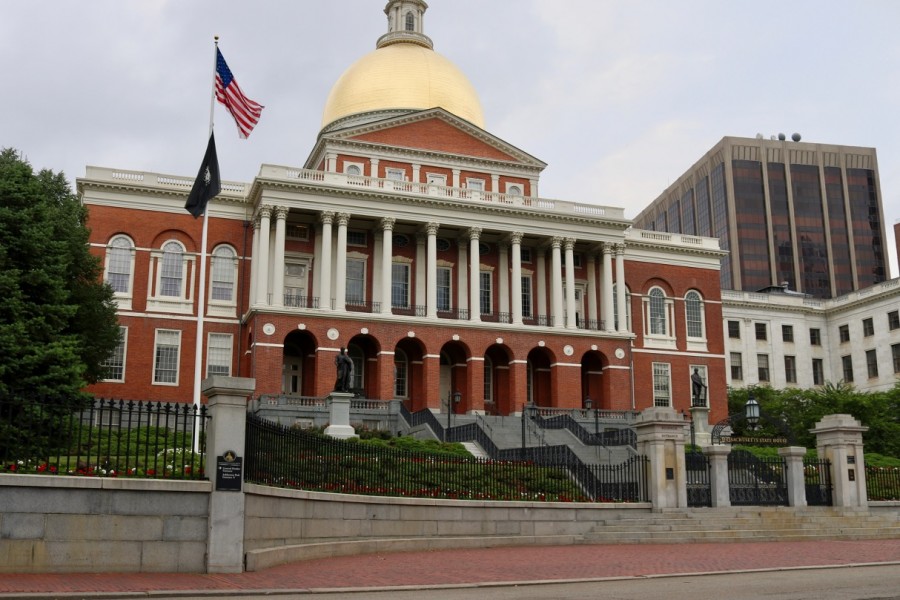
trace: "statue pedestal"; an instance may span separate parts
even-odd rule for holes
[[[350,424],[350,405],[353,394],[344,392],[340,392],[334,391],[326,398],[326,403],[330,411],[330,423],[323,433],[328,436],[340,439],[345,439],[357,437],[354,429]]]

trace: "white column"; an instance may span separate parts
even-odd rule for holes
[[[347,251],[347,227],[351,216],[347,213],[339,213],[337,216],[338,225],[336,254],[335,261],[335,308],[338,311],[344,311],[346,307],[346,273]]]
[[[586,324],[588,329],[599,329],[599,323],[597,297],[597,269],[596,256],[592,250],[587,257],[588,283],[588,318],[589,322]]]
[[[413,305],[416,314],[418,317],[419,306],[424,307],[427,305],[426,294],[426,272],[427,268],[426,261],[427,251],[426,247],[427,241],[427,235],[422,231],[417,231],[415,235],[416,241],[416,253],[414,262],[415,268],[415,283]]]
[[[256,304],[260,301],[258,298],[258,282],[259,260],[260,252],[259,248],[260,236],[260,226],[259,217],[253,219],[253,226],[254,230],[251,250],[252,254],[250,284],[250,305]]]
[[[523,235],[521,232],[513,232],[510,238],[512,253],[512,283],[511,287],[512,313],[512,323],[522,325],[522,284],[521,251],[521,243]]]
[[[575,284],[574,247],[575,242],[575,238],[565,238],[564,243],[566,260],[565,273],[565,279],[566,291],[565,295],[566,309],[566,329],[577,329],[576,317]]]
[[[393,250],[392,231],[395,223],[395,219],[391,217],[385,217],[380,220],[380,226],[383,232],[381,263],[381,305],[380,310],[381,314],[391,314],[392,304],[391,299],[392,279],[392,254]]]
[[[498,246],[498,283],[497,281],[499,299],[498,308],[498,313],[504,313],[508,316],[510,311],[509,306],[509,248],[507,242],[500,242]]]
[[[285,248],[286,225],[286,219],[288,212],[288,208],[284,207],[275,207],[276,222],[274,250],[273,273],[273,306],[282,307],[284,303]]]
[[[469,243],[469,302],[470,306],[469,317],[469,321],[480,321],[480,304],[479,300],[480,284],[480,256],[479,241],[481,232],[481,228],[474,227],[468,229]]]
[[[412,182],[418,183],[420,179],[421,164],[417,163],[412,163]]]
[[[375,178],[379,178],[379,158],[370,158],[370,176]]]
[[[437,319],[437,282],[436,278],[437,268],[437,260],[436,237],[439,227],[439,223],[429,222],[425,228],[427,237],[426,244],[427,245],[426,252],[426,318]]]
[[[624,264],[625,244],[616,244],[616,279],[617,283],[616,290],[616,301],[619,314],[619,321],[618,332],[627,332],[626,290]]]
[[[331,310],[332,306],[332,229],[332,225],[334,218],[334,212],[321,212],[322,229],[321,252],[319,275],[320,289],[320,294],[319,309]]]
[[[546,251],[542,246],[536,249],[536,263],[537,307],[536,314],[541,317],[547,318],[548,314],[547,303],[547,288],[546,265]]]
[[[499,174],[491,174],[491,192],[497,193],[501,193],[500,186],[500,178]]]
[[[337,153],[326,153],[326,159],[325,170],[328,172],[336,172],[337,168]]]
[[[539,197],[538,179],[530,179],[530,196],[535,198]]]
[[[602,306],[605,329],[608,332],[615,332],[615,316],[613,286],[612,254],[614,251],[614,245],[610,243],[604,243],[602,247],[603,256],[602,279]]]
[[[553,324],[554,327],[563,327],[564,325],[562,268],[561,263],[561,252],[562,238],[558,237],[554,237],[551,241],[551,249],[552,253],[551,260],[551,308]]]
[[[262,206],[259,211],[260,217],[259,260],[257,297],[260,303],[264,305],[269,305],[269,255],[270,249],[271,207],[267,206]]]
[[[452,169],[452,186],[457,188],[460,187],[460,177],[461,169]]]
[[[468,307],[468,277],[467,273],[468,267],[468,251],[467,240],[460,238],[457,240],[458,246],[457,290],[457,306],[459,310],[466,310]]]

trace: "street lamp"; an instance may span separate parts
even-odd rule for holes
[[[751,431],[756,430],[758,424],[760,419],[760,407],[752,392],[750,392],[745,406],[745,417]]]

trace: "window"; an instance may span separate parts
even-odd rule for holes
[[[359,230],[347,230],[347,246],[354,246],[367,247],[367,232]]]
[[[485,180],[479,179],[467,178],[466,182],[466,186],[469,190],[476,191],[484,191],[485,184]]]
[[[849,342],[850,338],[849,331],[849,326],[845,324],[839,327],[839,334],[840,342],[843,343]]]
[[[755,325],[755,336],[757,341],[763,341],[767,340],[767,327],[766,323],[757,322]]]
[[[810,328],[809,332],[810,336],[810,345],[815,346],[821,346],[821,334],[819,328]]]
[[[792,325],[782,325],[782,336],[783,342],[790,343],[794,343],[794,331]]]
[[[874,323],[872,318],[866,318],[862,320],[863,328],[863,333],[865,337],[868,337],[874,335]]]
[[[353,176],[360,176],[363,172],[362,165],[358,163],[345,163],[344,168],[345,174]]]
[[[483,373],[483,395],[485,403],[493,403],[493,363],[489,357],[485,357]]]
[[[492,283],[491,272],[487,271],[480,272],[479,311],[480,309],[480,314],[488,315],[492,315]]]
[[[120,340],[113,352],[102,365],[105,370],[105,374],[104,381],[121,382],[125,382],[125,362],[127,342],[127,336],[128,328],[120,326]]]
[[[289,239],[309,241],[309,226],[305,224],[295,223],[290,223],[286,225],[286,238]]]
[[[742,365],[742,357],[741,353],[732,352],[730,353],[731,373],[731,380],[743,380]]]
[[[705,338],[703,311],[703,303],[699,294],[695,291],[690,291],[685,297],[685,303],[687,334],[687,338]]]
[[[117,236],[111,240],[107,248],[106,273],[105,279],[109,283],[116,295],[130,295],[131,291],[134,254],[134,248],[130,239],[124,236]]]
[[[521,247],[521,263],[532,263],[532,252],[531,248],[525,247]]]
[[[386,170],[386,179],[397,181],[404,181],[406,177],[406,173],[404,169],[388,168]]]
[[[438,252],[444,252],[450,250],[452,246],[450,241],[445,238],[436,238],[436,248]]]
[[[395,233],[392,237],[392,246],[396,248],[403,248],[409,245],[410,240],[409,237],[403,234],[399,234]]]
[[[181,330],[168,330],[158,329],[155,336],[154,367],[153,384],[178,384],[178,372]]]
[[[817,358],[812,358],[813,381],[814,385],[824,385],[824,372],[823,359]]]
[[[889,330],[893,331],[900,328],[900,311],[894,311],[888,312],[888,322]]]
[[[727,322],[728,330],[728,334],[729,338],[736,339],[741,339],[740,321],[730,320]]]
[[[507,184],[507,189],[506,193],[509,195],[519,196],[523,195],[523,189],[520,185],[516,184]]]
[[[652,363],[653,373],[653,383],[654,405],[660,407],[669,407],[671,402],[670,367],[669,363]]]
[[[230,334],[210,333],[208,339],[207,364],[207,377],[216,375],[231,376],[232,348],[232,340],[233,336]]]
[[[850,383],[854,381],[853,367],[852,362],[852,355],[846,355],[841,357],[842,364],[843,378],[844,382]]]
[[[648,312],[650,327],[650,335],[668,335],[668,325],[666,315],[666,306],[665,295],[662,289],[658,288],[652,288],[649,294],[649,312]]]
[[[866,351],[866,359],[868,375],[869,378],[877,378],[878,374],[877,355],[876,350],[873,349]]]
[[[900,374],[900,344],[893,344],[891,347],[892,353],[893,369],[895,374]]]
[[[286,306],[301,307],[307,307],[307,298],[306,294],[307,284],[308,262],[302,259],[286,259],[284,268],[285,272],[284,279],[284,301]]]
[[[412,11],[406,13],[405,18],[405,27],[406,31],[414,31],[415,27],[415,19],[414,15]]]
[[[532,289],[531,285],[532,281],[530,276],[522,276],[521,281],[521,290],[522,300],[521,302],[522,316],[527,318],[532,316]]]
[[[768,354],[757,354],[758,372],[758,378],[759,382],[770,382],[769,362],[769,358]]]
[[[785,379],[787,383],[797,383],[796,364],[796,357],[787,355],[784,357],[785,373]]]
[[[184,271],[183,251],[182,247],[178,242],[170,241],[163,246],[163,252],[160,279],[159,296],[182,297],[182,287]]]
[[[426,176],[426,180],[428,184],[446,186],[446,175],[441,174],[427,173]]]
[[[391,297],[392,307],[397,308],[409,308],[410,270],[409,264],[403,263],[392,263],[392,282]]]
[[[438,267],[436,274],[437,300],[437,310],[442,311],[447,311],[451,310],[452,287],[451,286],[451,269],[447,267]]]
[[[214,250],[212,255],[211,274],[211,301],[217,301],[225,303],[233,303],[235,298],[234,289],[237,268],[236,253],[233,249],[227,246],[220,246]]]
[[[350,305],[364,305],[366,300],[365,289],[365,276],[366,264],[365,260],[352,258],[348,258],[347,263],[345,284],[346,294],[346,303]]]
[[[397,349],[394,355],[394,396],[397,398],[408,398],[408,361],[407,356],[404,351]]]

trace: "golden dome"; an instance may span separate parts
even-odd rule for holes
[[[395,110],[421,110],[439,107],[483,129],[484,121],[480,101],[469,79],[451,62],[431,49],[415,43],[391,43],[365,55],[344,72],[332,88],[324,109],[322,123],[323,128],[341,118],[374,111]]]

